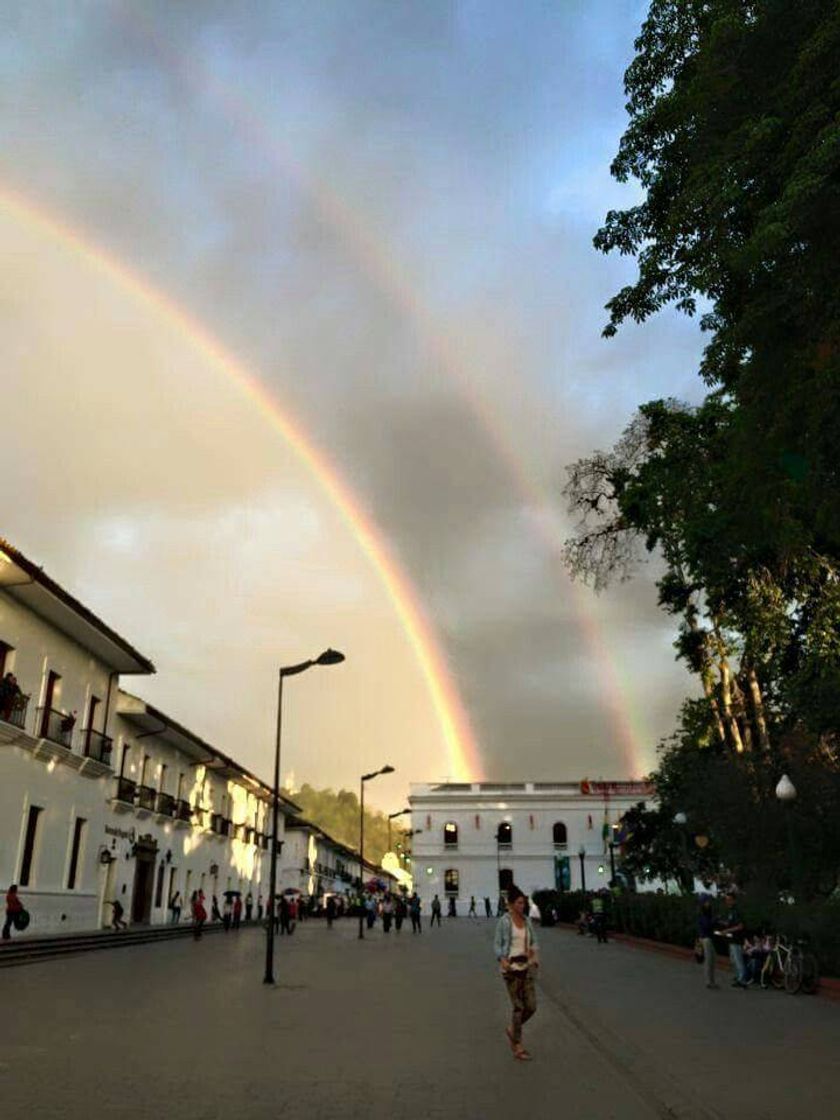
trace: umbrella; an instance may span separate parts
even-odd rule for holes
[[[295,895],[299,895],[302,893],[299,889],[290,887],[285,889],[282,893],[288,896]]]
[[[242,893],[238,890],[225,890],[223,893],[224,897],[229,898],[240,897]]]

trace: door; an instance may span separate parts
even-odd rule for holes
[[[113,909],[111,904],[115,898],[115,892],[117,860],[113,859],[106,864],[100,864],[100,883],[101,887],[100,900],[100,923],[103,928],[112,925]]]
[[[157,851],[156,847],[146,846],[139,843],[136,845],[134,886],[133,890],[131,915],[133,923],[148,924],[151,916],[154,875]]]

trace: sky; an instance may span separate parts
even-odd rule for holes
[[[347,661],[290,679],[284,696],[283,773],[295,784],[355,788],[360,774],[390,762],[397,770],[368,795],[385,810],[401,808],[410,781],[623,778],[647,773],[692,681],[674,659],[671,627],[655,606],[655,565],[600,595],[569,581],[559,554],[569,528],[562,491],[570,462],[614,442],[640,402],[665,395],[697,399],[698,325],[670,313],[604,341],[605,301],[634,274],[632,262],[598,255],[591,240],[608,209],[634,204],[638,188],[613,182],[608,170],[626,121],[622,80],[646,6],[621,0],[483,2],[120,3],[43,1],[7,9],[0,51],[0,346],[3,386],[2,534],[154,660],[157,676],[124,683],[265,777],[272,771],[277,669],[338,647]]]

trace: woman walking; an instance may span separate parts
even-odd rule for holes
[[[195,890],[191,897],[191,906],[193,925],[193,935],[196,940],[200,939],[202,935],[203,926],[207,918],[207,914],[204,902],[204,893],[200,890]]]
[[[495,934],[494,949],[512,1006],[512,1021],[506,1032],[515,1058],[524,1061],[531,1060],[531,1056],[522,1043],[522,1027],[536,1012],[536,998],[533,975],[538,966],[538,944],[531,921],[526,912],[526,896],[517,886],[511,885],[507,891],[507,912],[499,918]]]

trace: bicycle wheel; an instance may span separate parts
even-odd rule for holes
[[[762,982],[767,986],[771,986],[777,990],[783,990],[785,985],[784,980],[784,971],[777,955],[776,954],[766,966],[766,971],[762,975]]]
[[[802,991],[806,994],[815,994],[819,984],[819,978],[818,963],[815,956],[810,953],[805,953],[802,959]]]
[[[799,992],[802,986],[803,976],[803,961],[800,953],[792,951],[786,964],[784,975],[784,986],[786,991],[790,994],[795,994]]]

